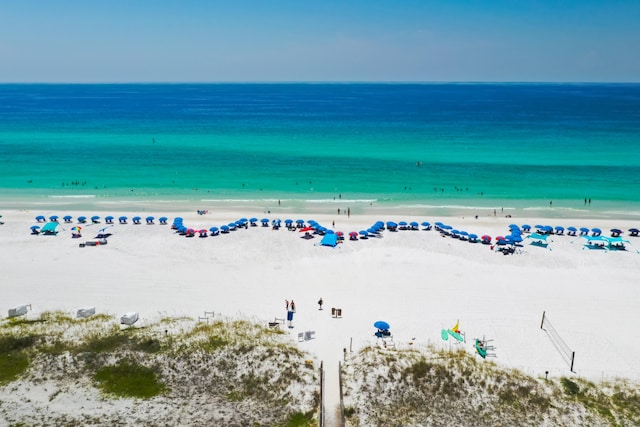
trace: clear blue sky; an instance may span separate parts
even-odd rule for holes
[[[424,0],[325,0],[257,1],[67,0],[7,0],[0,3],[0,82],[199,82],[260,81],[406,81],[640,82],[640,0],[623,1],[497,0],[488,1]]]

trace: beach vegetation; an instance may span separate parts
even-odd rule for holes
[[[637,425],[640,420],[640,398],[637,385],[619,381],[597,384],[578,377],[574,378],[545,379],[527,375],[518,370],[502,368],[492,361],[480,360],[462,349],[453,351],[430,347],[419,350],[393,350],[396,359],[388,358],[389,349],[369,347],[351,356],[343,366],[345,414],[351,426],[380,425],[473,425],[477,424],[533,426],[542,425]]]
[[[84,319],[74,319],[62,313],[45,313],[35,322],[10,322],[9,318],[0,321],[0,384],[18,379],[34,386],[46,387],[49,403],[64,399],[70,390],[87,389],[81,394],[90,401],[95,398],[90,389],[100,390],[100,399],[119,398],[144,399],[150,410],[143,416],[148,424],[179,424],[185,414],[197,414],[199,422],[206,422],[210,425],[309,425],[319,408],[318,377],[311,357],[292,342],[289,334],[275,331],[258,322],[241,319],[217,319],[213,323],[196,322],[192,319],[167,319],[138,328],[123,328],[111,317],[94,316]],[[29,423],[56,425],[77,425],[87,423],[91,415],[63,410],[53,413],[41,402],[28,398],[28,391],[24,392],[22,411],[3,404],[0,388],[0,411],[9,423],[22,422],[27,410]],[[123,423],[123,415],[116,411],[102,415],[98,423],[114,425]],[[216,410],[206,411],[207,421],[203,421],[202,402],[215,406]],[[11,393],[20,393],[32,387],[15,387]],[[237,405],[248,407],[251,411],[237,411]]]
[[[297,412],[292,415],[286,423],[284,427],[309,427],[317,425],[317,420],[314,419],[314,412],[310,411],[305,413],[301,412]]]
[[[115,365],[105,366],[97,370],[94,376],[94,380],[98,383],[98,387],[105,392],[120,397],[128,397],[148,399],[158,395],[167,389],[160,381],[158,377],[158,368],[150,368],[131,361],[122,361]]]

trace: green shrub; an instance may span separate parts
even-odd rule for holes
[[[23,373],[26,371],[29,365],[29,360],[26,354],[20,351],[13,351],[11,352],[4,352],[0,353],[0,385],[3,385],[12,381],[19,377]]]
[[[560,380],[564,390],[567,395],[575,396],[579,394],[580,390],[580,388],[577,383],[576,383],[569,379],[565,377],[564,377]]]
[[[125,361],[113,366],[108,366],[98,369],[94,377],[97,382],[100,389],[107,393],[121,397],[150,398],[160,394],[165,390],[164,385],[159,381],[156,370],[133,363]]]

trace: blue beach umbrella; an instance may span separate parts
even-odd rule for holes
[[[378,329],[386,330],[390,329],[390,325],[385,321],[379,320],[374,323],[373,326]]]
[[[71,215],[67,215],[63,217],[63,220],[68,223],[69,222],[71,222],[72,218],[72,216]]]
[[[77,219],[78,222],[81,223],[85,223],[87,219],[85,216],[79,216]]]
[[[46,221],[46,219],[43,215],[39,215],[35,217],[35,220],[38,222],[42,222]]]
[[[366,230],[362,230],[358,232],[360,233],[359,234],[363,236],[368,236],[368,232]]]
[[[114,218],[113,216],[106,216],[105,219],[105,221],[110,222],[112,222]]]
[[[37,231],[36,230],[40,229],[40,226],[34,225],[29,228],[33,231]]]
[[[222,225],[220,228],[223,233],[225,233],[229,232],[230,228],[226,225]]]
[[[52,222],[57,222],[57,221],[59,217],[57,215],[53,215],[49,217],[49,220]]]
[[[578,230],[575,227],[571,226],[566,228],[568,229],[567,230],[572,232],[576,232]]]
[[[127,216],[120,216],[119,218],[119,222],[122,223],[126,223],[127,219],[128,219]]]

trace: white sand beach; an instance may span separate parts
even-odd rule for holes
[[[31,304],[30,317],[52,309],[73,312],[81,307],[95,306],[97,312],[117,315],[136,310],[140,315],[140,325],[163,316],[201,316],[205,311],[264,322],[286,317],[285,300],[295,300],[296,308],[290,340],[297,342],[299,332],[315,331],[315,338],[298,344],[325,364],[327,372],[327,408],[337,404],[337,361],[366,345],[377,345],[373,323],[379,319],[389,322],[396,348],[427,345],[460,346],[473,353],[472,338],[487,337],[495,347],[495,362],[537,376],[572,375],[568,366],[540,326],[543,310],[575,356],[574,373],[595,380],[616,377],[640,379],[640,367],[634,362],[640,352],[640,341],[636,338],[640,309],[640,253],[640,238],[628,237],[627,251],[583,250],[583,238],[551,235],[549,248],[533,247],[526,240],[514,255],[505,256],[486,245],[441,236],[437,231],[383,231],[380,238],[343,242],[334,248],[319,246],[320,236],[307,240],[300,238],[304,233],[259,226],[205,238],[179,236],[168,225],[116,224],[105,231],[111,233],[107,245],[79,247],[79,243],[91,240],[105,224],[83,224],[82,239],[73,239],[71,230],[79,215],[126,215],[130,218],[140,212],[41,210],[4,210],[0,232],[0,255],[2,274],[0,315],[6,318],[8,309],[21,304]],[[626,230],[639,225],[631,220],[462,217],[403,216],[396,213],[346,215],[279,213],[213,210],[202,216],[193,211],[176,213],[159,211],[145,215],[183,217],[185,225],[198,229],[229,223],[242,217],[312,219],[346,233],[366,229],[377,221],[441,221],[474,234],[506,235],[509,223],[599,227],[607,236],[611,227]],[[57,236],[30,235],[35,215],[54,216],[73,215],[73,224],[61,223]],[[463,345],[441,340],[440,331],[458,322],[468,341]],[[342,318],[331,317],[331,308],[341,308]],[[319,310],[317,300],[322,297],[325,309]]]

